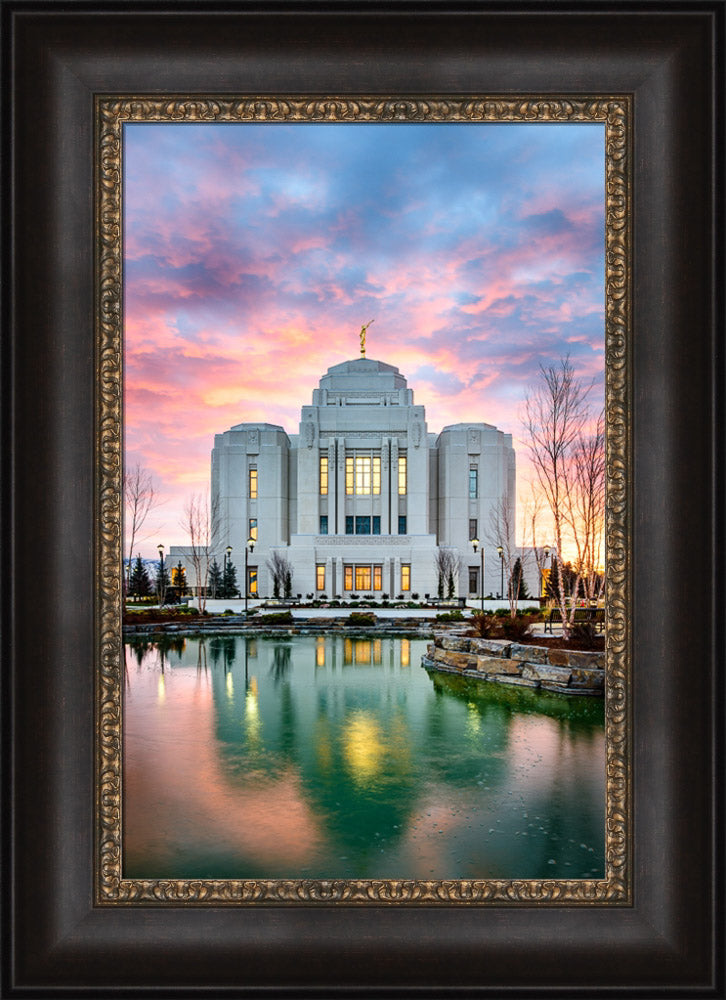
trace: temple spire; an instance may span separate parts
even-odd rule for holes
[[[368,328],[374,321],[374,318],[366,324],[361,327],[360,334],[360,344],[361,356],[365,358],[365,348],[366,332]]]

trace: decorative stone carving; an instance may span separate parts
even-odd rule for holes
[[[420,446],[422,434],[422,428],[420,422],[415,422],[412,426],[411,430],[411,434],[414,447],[417,448]]]
[[[479,429],[473,428],[469,428],[468,435],[468,448],[470,452],[479,452],[481,448],[481,437]]]
[[[312,420],[304,423],[304,436],[306,445],[309,449],[312,448],[315,438],[315,426]]]
[[[254,428],[249,431],[247,440],[248,452],[253,453],[257,453],[259,450],[259,429]]]

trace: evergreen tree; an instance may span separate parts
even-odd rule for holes
[[[229,558],[227,560],[222,582],[222,588],[221,595],[225,598],[234,598],[239,596],[239,590],[237,582],[236,568]]]
[[[211,598],[228,596],[224,593],[224,584],[222,572],[215,558],[212,562],[209,570],[208,585]]]
[[[170,590],[171,584],[166,564],[160,560],[158,565],[155,582],[155,591],[160,605],[163,605],[166,601],[167,592]],[[163,564],[163,573],[162,571]]]
[[[172,569],[171,577],[176,599],[179,600],[186,594],[186,575],[185,568],[180,560],[176,567]]]
[[[143,597],[150,595],[152,591],[152,586],[147,569],[139,553],[134,563],[130,579],[129,592],[130,596]]]
[[[286,599],[291,598],[292,592],[292,574],[289,568],[285,571],[284,582],[284,595]]]
[[[444,577],[443,573],[439,572],[438,577],[438,581],[437,594],[439,599],[443,599],[444,595]]]
[[[455,587],[454,574],[452,569],[449,569],[448,574],[448,598],[453,599],[455,595]]]
[[[280,599],[280,581],[278,576],[275,576],[273,582],[273,599]]]
[[[526,600],[531,598],[526,582],[523,575],[522,559],[518,557],[515,562],[510,579],[510,586],[512,595],[520,600]]]

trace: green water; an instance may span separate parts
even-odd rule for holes
[[[127,877],[230,878],[601,878],[604,873],[605,749],[602,700],[541,694],[426,671],[420,664],[426,640],[346,638],[330,635],[275,638],[219,637],[127,645],[124,711],[124,873]]]

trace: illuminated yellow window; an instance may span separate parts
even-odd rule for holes
[[[379,495],[381,491],[381,460],[379,456],[374,456],[372,460],[372,491],[374,495]]]
[[[249,528],[248,539],[251,539],[256,542],[258,538],[258,533],[257,518],[249,518]]]
[[[328,495],[328,457],[320,455],[320,468],[319,472],[320,478],[320,495]]]
[[[353,495],[354,491],[354,462],[353,457],[346,457],[345,463],[346,469],[346,495]]]
[[[382,590],[382,565],[377,565],[373,567],[373,589],[377,591]]]
[[[355,493],[358,495],[370,495],[371,491],[371,458],[368,456],[355,456]]]
[[[248,591],[250,595],[256,596],[258,591],[258,578],[257,567],[248,567]]]
[[[353,591],[353,566],[344,566],[344,589],[347,591]]]
[[[316,589],[320,591],[325,591],[325,564],[316,564]]]
[[[399,495],[405,495],[407,492],[407,456],[399,456],[398,463],[398,491]]]
[[[256,499],[258,495],[258,472],[256,468],[251,468],[249,471],[249,497],[252,499]]]
[[[410,564],[401,564],[401,590],[405,592],[410,590],[411,582],[411,569]]]
[[[366,566],[355,566],[355,585],[357,591],[370,590],[371,588],[371,569],[370,564]]]

